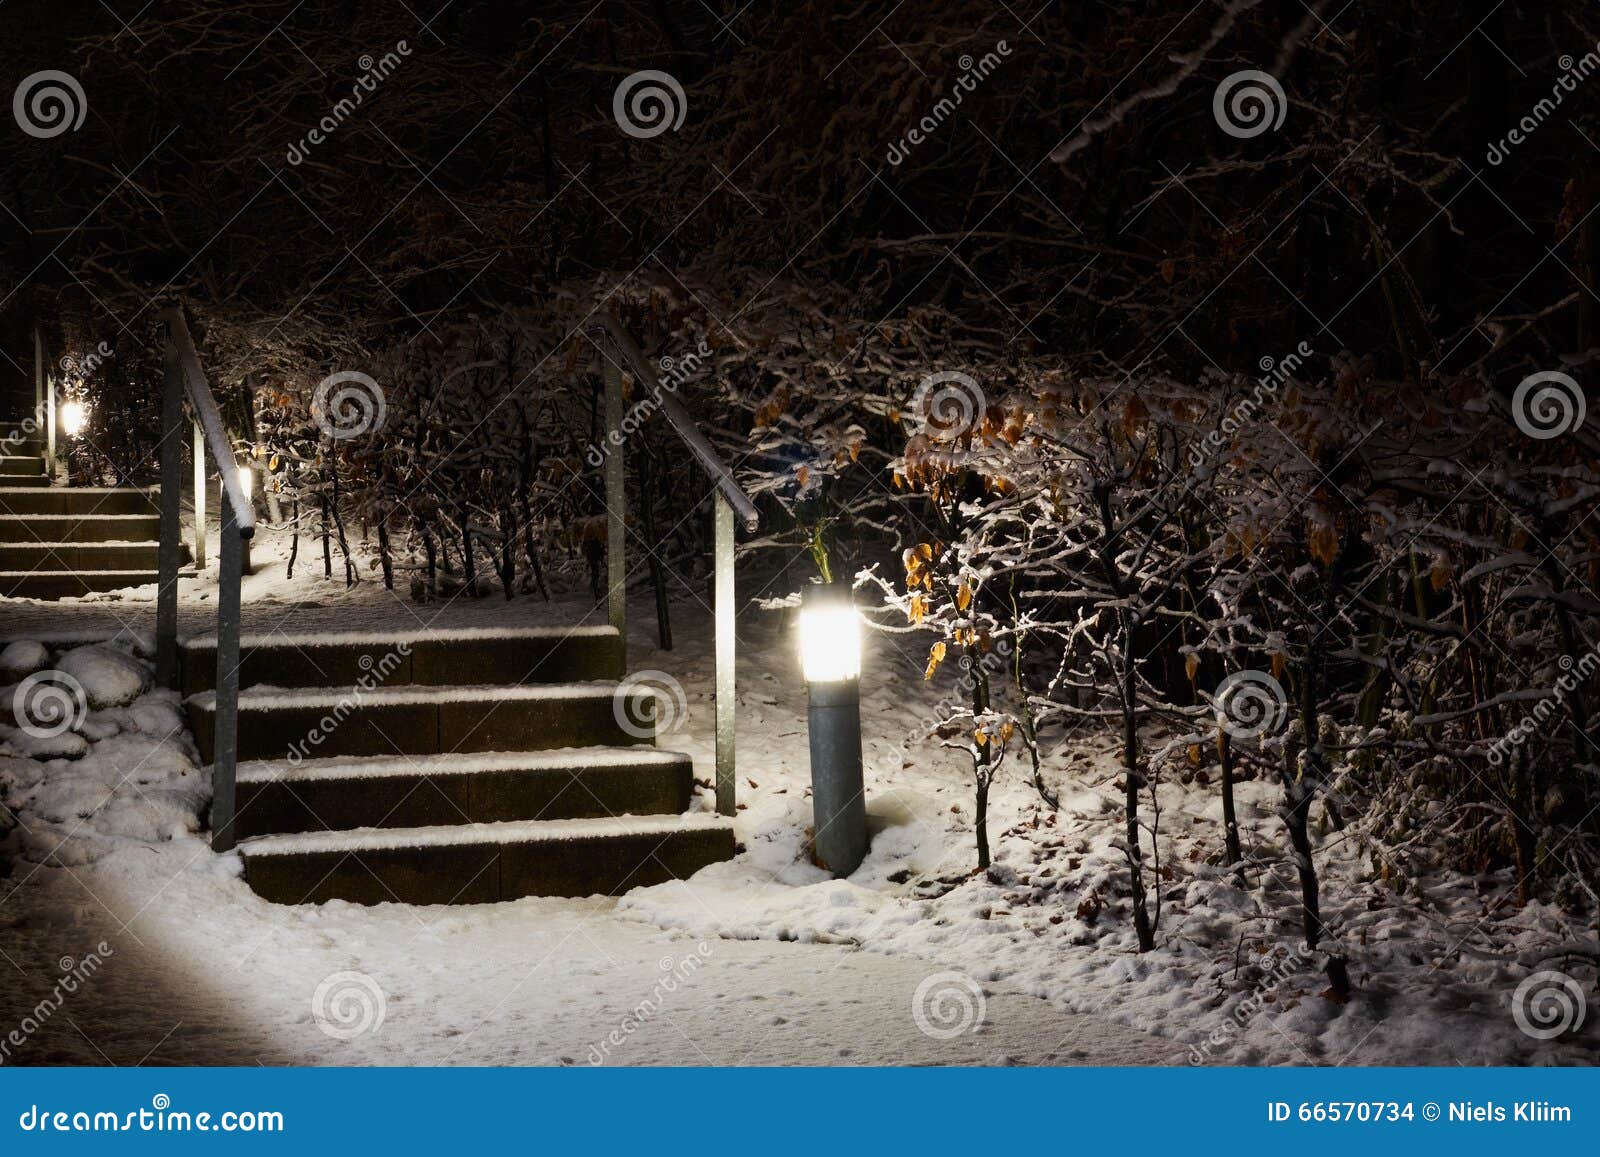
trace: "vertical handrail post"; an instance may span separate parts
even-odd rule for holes
[[[716,770],[715,785],[717,812],[732,817],[736,807],[735,750],[735,623],[734,514],[731,506],[720,490],[714,491],[714,566]]]
[[[45,423],[44,376],[42,340],[37,323],[32,330],[33,343],[35,402],[33,414],[36,430]]]
[[[231,502],[223,500],[220,507],[220,552],[215,693],[211,826],[214,851],[230,851],[236,844],[234,829],[236,783],[241,613],[241,574],[244,543]]]
[[[193,549],[195,570],[203,573],[207,566],[207,546],[206,455],[203,429],[197,419],[193,424],[192,436],[194,512]],[[219,462],[219,471],[223,467]]]
[[[53,484],[56,474],[57,424],[56,380],[53,373],[46,373],[46,417],[45,474]]]
[[[622,638],[622,654],[626,656],[626,618],[625,465],[622,449],[623,401],[620,369],[608,355],[603,358],[604,400],[604,500],[607,510],[607,604],[609,621]]]
[[[179,686],[177,643],[177,587],[181,541],[180,516],[183,408],[182,372],[176,347],[169,337],[165,347],[160,454],[160,530],[158,554],[157,677],[162,686],[175,689]]]

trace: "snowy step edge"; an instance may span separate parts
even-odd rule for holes
[[[0,548],[50,549],[65,548],[76,550],[115,550],[131,548],[159,547],[159,541],[152,539],[140,539],[136,540],[105,540],[85,542],[79,541],[52,541],[34,540],[0,543]],[[29,516],[5,516],[22,518],[31,522],[36,520]],[[75,521],[85,521],[81,517]]]
[[[238,846],[244,857],[345,853],[469,845],[509,845],[554,842],[576,842],[644,836],[668,836],[683,833],[732,829],[733,819],[708,812],[691,812],[665,816],[620,816],[584,819],[528,820],[429,827],[382,829],[374,828],[260,836],[241,841]]]
[[[86,522],[102,522],[106,521],[123,522],[139,520],[146,521],[159,518],[159,513],[153,510],[147,513],[116,513],[20,514],[0,513],[0,521],[19,521],[31,523],[50,522],[70,523],[74,525]],[[28,493],[37,493],[37,490],[29,489]]]
[[[508,686],[501,684],[379,687],[285,688],[255,686],[239,691],[238,710],[266,712],[302,708],[337,708],[344,704],[346,711],[365,706],[394,706],[457,703],[516,702],[545,700],[568,701],[611,699],[621,694],[633,699],[655,698],[658,692],[647,686],[624,686],[615,680]],[[215,690],[199,692],[183,700],[201,710],[215,710]]]
[[[159,581],[159,573],[154,570],[105,570],[85,568],[47,569],[34,568],[26,570],[0,570],[0,581],[28,578],[55,579],[80,574],[100,580],[121,578],[129,580],[128,586],[147,585]],[[178,578],[197,578],[197,572],[191,567],[180,568]],[[11,638],[36,638],[35,634],[7,635]]]
[[[455,775],[508,771],[556,771],[648,765],[667,767],[693,763],[689,754],[641,746],[628,747],[568,748],[531,752],[444,753],[407,758],[394,756],[336,757],[298,761],[262,760],[241,762],[237,769],[237,782],[247,784],[322,782],[393,777]]]
[[[97,487],[74,486],[70,487],[50,487],[48,492],[53,494],[80,495],[88,496],[135,493],[151,496],[158,495],[159,487]],[[39,490],[29,487],[9,487],[0,485],[0,495],[10,492],[20,494],[36,494]]]
[[[242,650],[259,650],[279,647],[306,650],[343,646],[412,645],[419,643],[493,641],[584,639],[617,638],[619,633],[614,626],[547,627],[449,627],[419,630],[327,632],[300,634],[281,632],[241,635],[240,644]],[[215,649],[216,635],[181,636],[180,645],[194,649]]]
[[[112,628],[106,627],[8,630],[0,630],[0,649],[13,642],[22,641],[38,642],[53,650],[98,643],[112,643],[122,640],[127,640],[141,657],[153,658],[156,643],[154,630],[142,630],[124,626]]]

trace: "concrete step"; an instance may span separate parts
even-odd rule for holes
[[[687,877],[708,864],[730,858],[735,850],[731,820],[698,812],[681,816],[554,820],[260,836],[240,844],[246,880],[259,895],[278,903],[313,903],[339,899],[367,905],[388,902],[427,904],[496,902],[532,895],[573,897],[599,894],[615,895],[629,889]]]
[[[159,516],[155,514],[95,514],[32,515],[0,515],[0,542],[13,543],[56,542],[110,542],[153,541],[159,538]]]
[[[0,571],[0,597],[48,600],[76,597],[95,592],[111,591],[156,584],[160,580],[154,569],[147,571]],[[187,568],[179,571],[180,578],[193,578],[196,572]]]
[[[44,488],[51,486],[51,480],[42,474],[36,475],[6,475],[0,476],[0,485],[8,492],[15,488],[27,488],[31,489]]]
[[[287,759],[296,751],[316,756],[445,754],[455,752],[535,751],[569,747],[626,746],[655,741],[649,727],[630,722],[657,718],[655,696],[647,689],[602,682],[512,687],[486,686],[419,687],[357,686],[344,688],[286,689],[255,687],[240,692],[237,752],[240,760]],[[185,700],[191,724],[204,762],[213,762],[215,692],[206,690]],[[624,721],[647,735],[636,737],[623,728]]]
[[[156,541],[134,542],[33,542],[0,542],[0,570],[7,571],[75,571],[153,572],[157,570],[159,546]]]
[[[692,764],[689,755],[637,746],[528,752],[255,761],[238,766],[235,834],[240,838],[267,834],[378,827],[419,827],[538,819],[546,820],[684,812],[693,799]]]
[[[623,643],[614,627],[598,626],[569,628],[449,629],[383,633],[246,635],[241,638],[240,686],[337,687],[380,680],[383,685],[453,686],[495,683],[507,686],[620,679],[624,668]],[[185,695],[215,688],[215,637],[196,637],[183,640],[180,647]]]
[[[29,476],[42,474],[45,462],[41,456],[12,453],[0,453],[0,476]]]
[[[0,514],[29,515],[110,515],[158,513],[158,492],[147,488],[46,487],[48,480],[41,478],[26,482],[16,479],[7,479],[0,487]]]
[[[45,440],[36,434],[16,433],[0,431],[0,455],[44,456]]]

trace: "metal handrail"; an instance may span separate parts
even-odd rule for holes
[[[638,344],[614,316],[608,313],[597,316],[591,327],[603,330],[637,379],[657,400],[670,425],[739,516],[747,532],[756,530],[760,522],[760,515],[753,502],[737,482],[729,468],[671,390],[661,383],[655,368],[643,354]]]
[[[177,629],[178,579],[181,549],[179,516],[185,396],[194,414],[194,503],[197,567],[205,569],[205,454],[208,447],[217,464],[223,492],[219,557],[211,819],[213,849],[224,852],[235,847],[236,782],[241,612],[241,584],[246,546],[254,531],[254,510],[243,490],[219,410],[199,360],[181,309],[173,306],[160,314],[166,328],[161,438],[161,504],[157,614],[157,674],[164,687],[180,687]]]
[[[735,512],[748,532],[758,528],[760,517],[756,507],[671,390],[664,386],[636,342],[615,317],[608,314],[596,318],[590,328],[600,331],[638,380],[653,396],[674,430],[713,481],[713,559],[715,654],[715,788],[717,812],[731,817],[736,811],[735,738]],[[609,621],[626,643],[626,484],[621,440],[611,438],[625,426],[620,366],[607,355],[602,366],[607,449],[604,464],[604,499],[607,510],[607,604]]]
[[[232,507],[238,531],[246,540],[253,535],[255,518],[251,502],[245,495],[236,470],[224,469],[223,464],[233,463],[233,449],[228,439],[218,406],[199,360],[181,308],[172,306],[158,316],[168,327],[169,341],[177,356],[185,393],[193,409],[207,449],[219,465],[224,493]]]

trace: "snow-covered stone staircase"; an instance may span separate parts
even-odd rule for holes
[[[0,597],[57,599],[157,582],[159,528],[156,491],[140,488],[71,488],[54,486],[45,474],[40,437],[27,424],[0,422]]]
[[[622,682],[625,647],[613,627],[568,629],[472,629],[395,633],[244,636],[241,643],[236,832],[247,881],[256,892],[275,902],[473,903],[536,895],[571,896],[613,893],[690,874],[734,853],[731,822],[714,814],[688,811],[695,799],[691,759],[654,747],[655,698]],[[189,639],[181,647],[185,701],[204,760],[212,761],[216,639]]]

